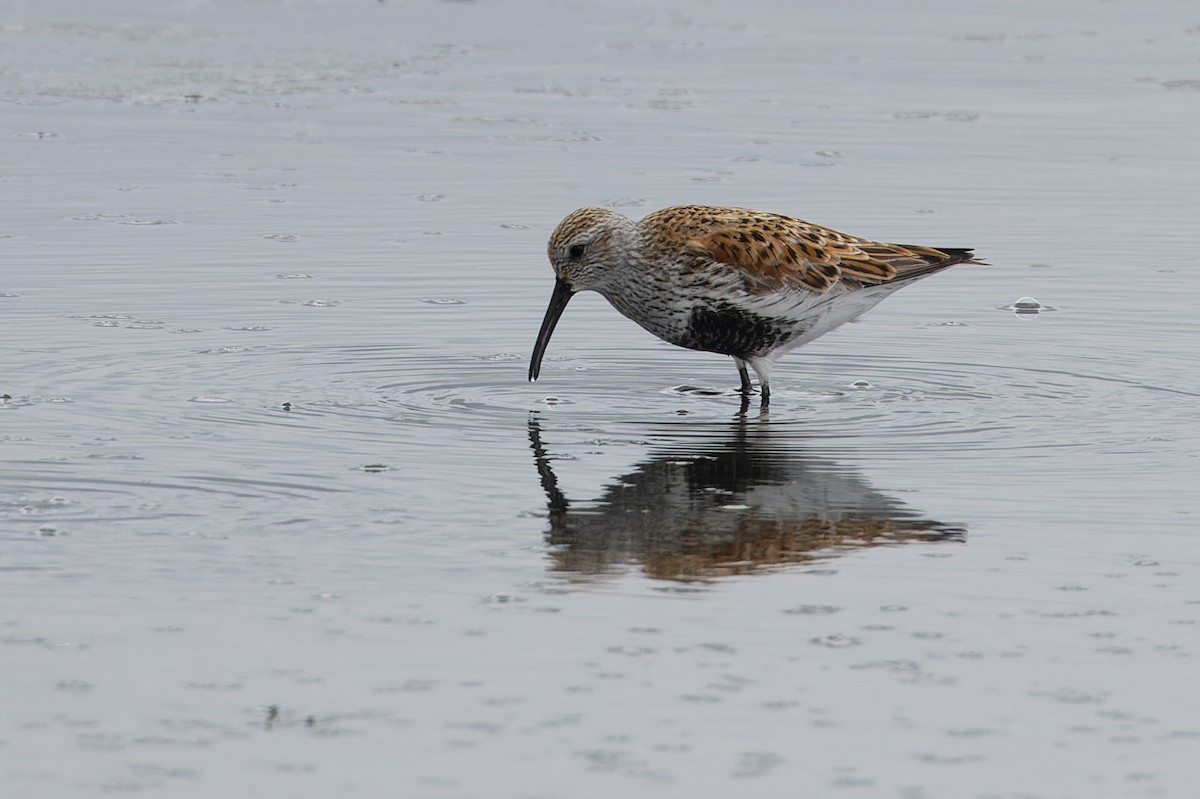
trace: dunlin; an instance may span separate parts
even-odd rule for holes
[[[689,205],[661,209],[635,222],[606,208],[590,207],[576,210],[560,222],[549,240],[548,254],[557,279],[532,355],[528,379],[536,381],[547,344],[566,305],[576,292],[594,290],[606,298],[618,311],[664,341],[683,347],[733,356],[744,396],[752,390],[747,365],[758,375],[763,404],[769,400],[772,364],[783,354],[857,318],[894,291],[957,263],[977,263],[970,249],[899,245],[859,238],[787,216],[740,208]]]

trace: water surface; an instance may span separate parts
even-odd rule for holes
[[[547,797],[574,796],[1187,797],[1200,774],[1200,705],[1193,684],[1200,614],[1195,486],[1200,485],[1195,246],[1200,112],[1197,19],[1179,2],[862,3],[822,10],[790,5],[188,2],[14,3],[0,15],[0,609],[0,783],[8,795]],[[863,319],[781,360],[769,412],[739,413],[731,362],[656,342],[593,295],[573,301],[551,344],[539,383],[527,384],[528,353],[552,285],[544,245],[556,221],[578,205],[605,204],[634,216],[683,201],[773,209],[883,240],[975,247],[991,266],[957,268],[893,296]]]

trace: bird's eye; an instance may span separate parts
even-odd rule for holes
[[[568,255],[571,260],[577,260],[581,258],[585,251],[585,245],[581,244],[576,244],[569,247]]]

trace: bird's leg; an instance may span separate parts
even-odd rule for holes
[[[744,396],[748,396],[752,390],[752,385],[747,368],[747,362],[739,358],[735,358],[735,362],[737,366],[740,378],[740,391]]]
[[[765,407],[769,405],[770,391],[770,380],[772,361],[767,358],[756,358],[749,361],[750,365],[754,370],[758,376],[761,396],[761,405]]]
[[[750,392],[744,390],[740,392],[740,407],[737,416],[738,418],[743,419],[747,416],[749,410],[750,398]]]

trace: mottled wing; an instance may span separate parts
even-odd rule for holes
[[[695,234],[685,244],[689,252],[709,258],[738,270],[747,290],[752,293],[778,291],[786,288],[807,289],[821,294],[840,280],[855,281],[859,286],[877,284],[922,273],[934,265],[939,268],[968,259],[970,254],[949,253],[932,248],[881,243],[855,237],[790,217],[743,209],[688,207]]]

